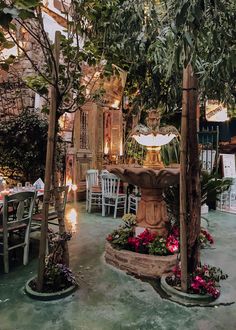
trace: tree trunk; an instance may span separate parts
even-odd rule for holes
[[[43,216],[41,228],[40,246],[39,257],[38,273],[37,282],[37,287],[38,291],[42,291],[43,287],[44,274],[45,268],[45,261],[47,240],[48,230],[48,216],[50,197],[50,192],[52,180],[52,174],[54,154],[54,144],[56,132],[56,122],[57,100],[57,94],[55,86],[51,86],[50,93],[50,106],[49,119],[48,134],[47,149],[46,160],[45,173],[44,184],[45,182],[43,205],[42,216]],[[56,30],[55,37],[55,45],[54,54],[55,60],[57,64],[59,63],[60,43],[60,32]],[[54,73],[54,79],[55,77],[55,71]]]
[[[57,212],[59,228],[59,234],[62,234],[66,232],[66,228],[65,224],[64,213],[61,212],[61,201],[62,197],[57,188],[59,187],[58,177],[57,172],[57,140],[58,142],[57,135],[55,137],[54,151],[53,168],[54,170],[53,183],[55,198],[55,208]],[[64,264],[68,267],[69,267],[69,254],[68,241],[64,241],[63,245],[62,262]],[[59,118],[56,118],[56,123],[58,123]],[[58,128],[56,128],[56,133],[58,130]]]
[[[188,121],[188,94],[189,84],[190,66],[189,66],[183,70],[183,87],[182,106],[181,129],[180,159],[180,202],[179,200],[180,206],[180,242],[181,264],[181,288],[183,292],[187,292],[187,199],[186,188],[187,166],[187,145],[188,129],[187,125]]]
[[[180,167],[180,232],[181,266],[181,285],[182,291],[187,292],[187,274],[193,272],[196,268],[199,262],[199,244],[198,239],[200,231],[200,217],[201,201],[200,178],[200,172],[198,148],[197,129],[197,109],[198,105],[197,82],[196,78],[194,76],[190,63],[183,71],[183,90],[182,109],[181,132],[181,144]]]
[[[188,209],[189,218],[188,221],[188,270],[191,274],[196,268],[199,262],[199,245],[200,223],[201,199],[200,174],[199,154],[198,149],[197,126],[198,97],[197,86],[197,80],[191,69],[190,81],[189,102],[188,129],[188,164],[187,175]]]

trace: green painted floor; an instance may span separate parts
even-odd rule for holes
[[[115,330],[121,329],[148,330],[153,329],[162,330],[232,330],[236,329],[236,304],[232,303],[236,301],[236,216],[218,212],[213,212],[208,215],[209,223],[209,229],[216,241],[214,248],[203,250],[201,259],[206,262],[223,268],[229,274],[229,279],[222,282],[222,293],[215,307],[185,307],[163,299],[155,292],[151,285],[134,278],[105,264],[103,258],[105,236],[120,224],[120,220],[107,217],[103,218],[98,214],[85,214],[85,205],[81,203],[75,205],[78,215],[76,231],[70,244],[71,256],[71,268],[80,276],[80,288],[73,296],[54,302],[41,302],[32,300],[24,294],[23,288],[25,281],[34,275],[37,267],[37,259],[32,259],[26,267],[20,265],[14,267],[8,275],[0,274],[0,330],[46,330],[50,329],[61,330]],[[68,215],[73,205],[69,205],[67,211]]]

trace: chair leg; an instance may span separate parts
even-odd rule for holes
[[[3,255],[4,259],[4,271],[5,273],[9,273],[9,258],[8,251],[4,252],[4,257]]]
[[[29,231],[30,227],[28,226],[25,233],[25,242],[24,251],[23,260],[23,264],[26,265],[28,264],[29,246]]]
[[[9,258],[8,243],[8,237],[5,238],[4,236],[3,249],[3,255],[4,267],[4,271],[5,273],[9,273]]]
[[[88,191],[86,189],[86,211],[88,211]]]
[[[104,218],[105,214],[105,200],[106,199],[102,198],[102,215]]]
[[[124,201],[124,215],[126,213],[127,203],[127,196]]]
[[[130,196],[128,199],[128,204],[127,213],[130,213]]]
[[[92,198],[90,194],[89,198],[88,207],[88,213],[91,213],[92,202]]]
[[[117,212],[118,202],[118,197],[115,202],[114,211],[114,220],[117,216]]]

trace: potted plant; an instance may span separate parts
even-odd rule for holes
[[[37,288],[37,278],[35,277],[31,278],[26,284],[25,289],[26,293],[31,297],[35,299],[42,300],[51,300],[63,298],[72,293],[77,289],[78,285],[75,277],[69,267],[64,263],[63,258],[64,249],[65,243],[71,239],[71,234],[66,232],[62,234],[55,233],[50,229],[48,236],[49,246],[50,252],[47,256],[45,260],[44,283],[42,290],[39,292]]]

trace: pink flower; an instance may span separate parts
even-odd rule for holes
[[[172,253],[174,253],[178,251],[179,249],[179,241],[172,235],[170,235],[167,239],[166,244],[166,248]]]

